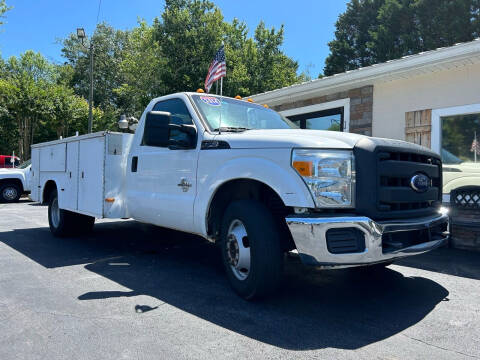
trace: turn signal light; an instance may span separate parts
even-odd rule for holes
[[[313,163],[308,161],[294,161],[293,164],[293,166],[301,176],[312,176],[313,174]]]

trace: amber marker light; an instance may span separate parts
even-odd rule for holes
[[[263,107],[268,108],[270,107],[266,104],[263,104]]]
[[[312,176],[313,174],[313,162],[305,161],[294,161],[293,164],[293,166],[301,176]]]
[[[243,98],[239,95],[237,95],[236,94],[235,99],[241,100]]]
[[[199,88],[199,90],[198,88],[196,92],[199,93],[204,93],[205,91],[201,88]]]
[[[253,103],[253,99],[249,98],[247,100],[248,102]]]
[[[105,201],[106,202],[112,203],[116,200],[114,198],[108,197],[110,198],[106,198]]]

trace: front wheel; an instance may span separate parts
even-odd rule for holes
[[[278,227],[270,211],[261,203],[250,200],[240,200],[232,203],[228,206],[223,219],[221,233],[221,246],[223,263],[230,283],[234,290],[242,297],[248,300],[265,296],[272,292],[277,288],[281,281],[283,270],[283,254]]]
[[[9,203],[17,202],[20,198],[21,194],[21,190],[18,186],[18,185],[12,183],[8,183],[3,185],[0,187],[0,202]]]

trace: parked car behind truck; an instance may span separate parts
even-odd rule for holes
[[[23,194],[28,194],[30,190],[31,162],[28,160],[21,164],[16,168],[0,169],[0,203],[8,203],[17,202]]]
[[[441,196],[441,162],[438,155],[423,147],[401,141],[372,138],[354,134],[300,129],[273,110],[242,100],[196,93],[179,93],[153,99],[145,110],[135,134],[102,132],[32,145],[32,199],[48,203],[49,226],[54,235],[63,236],[91,228],[96,218],[131,218],[143,222],[196,234],[220,246],[223,261],[230,284],[240,296],[250,299],[268,294],[280,284],[285,252],[295,249],[305,264],[329,268],[387,264],[401,257],[423,253],[445,244],[449,217],[439,212]]]
[[[20,158],[16,157],[17,156],[4,155],[0,155],[0,168],[14,168],[20,165]]]

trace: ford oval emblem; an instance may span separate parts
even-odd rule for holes
[[[411,178],[410,183],[411,188],[415,191],[421,193],[426,192],[431,186],[431,179],[427,176],[423,174],[416,174]]]

